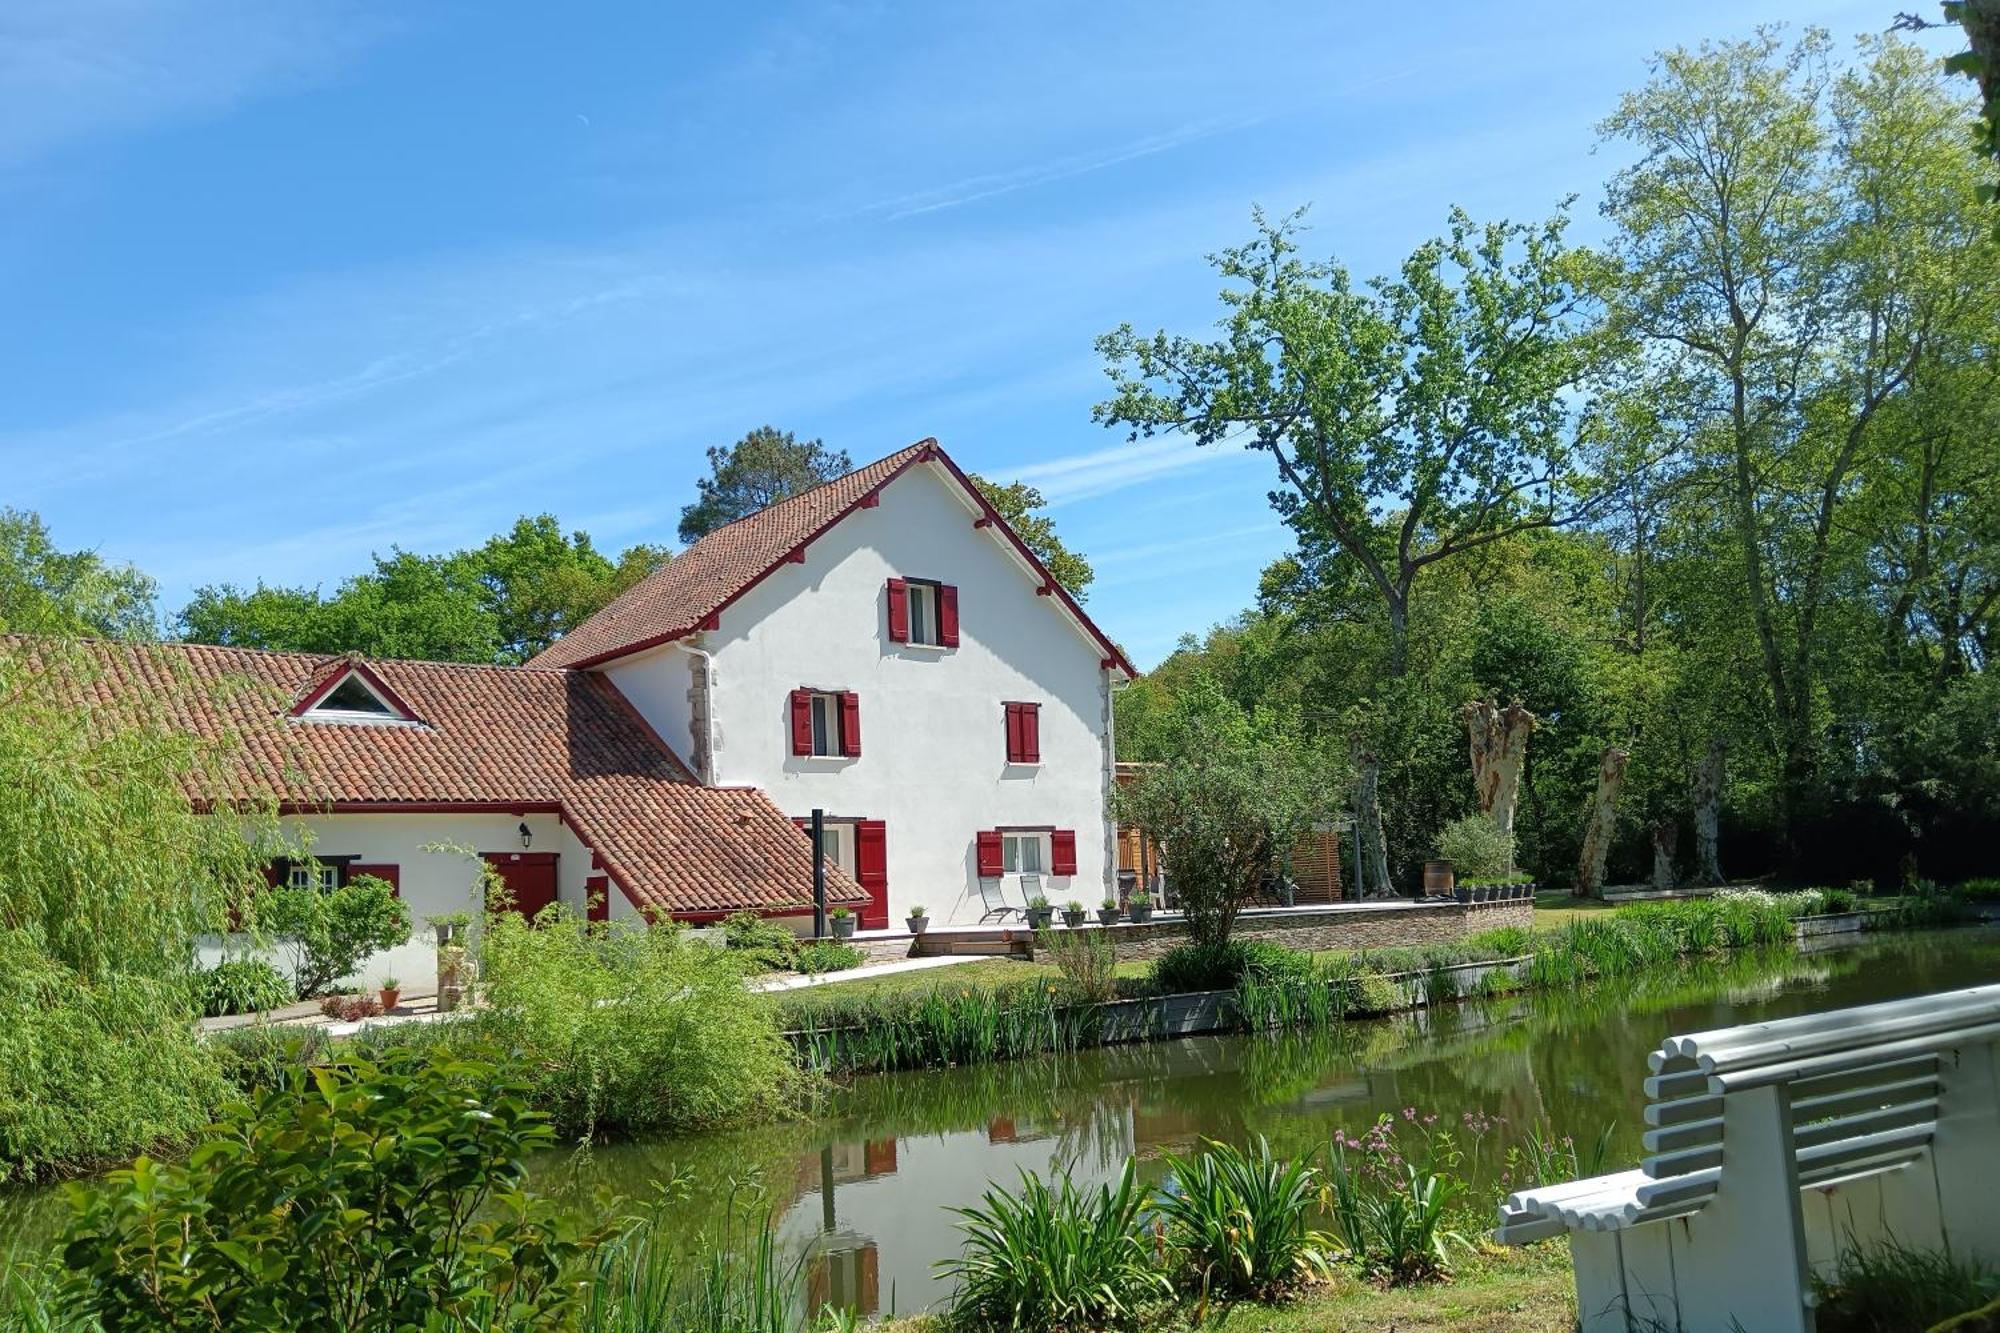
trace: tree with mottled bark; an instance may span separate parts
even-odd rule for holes
[[[1719,812],[1724,779],[1726,744],[1720,737],[1712,737],[1700,764],[1695,769],[1691,785],[1690,799],[1694,815],[1695,845],[1694,883],[1703,886],[1721,885],[1725,881],[1719,859]]]
[[[1389,869],[1379,793],[1381,766],[1379,758],[1365,743],[1364,738],[1358,734],[1352,738],[1356,778],[1354,796],[1357,835],[1359,842],[1357,877],[1361,897],[1365,899],[1391,898],[1397,894]]]
[[[1528,741],[1538,719],[1518,699],[1502,709],[1497,700],[1471,700],[1464,707],[1476,795],[1481,812],[1488,816],[1501,832],[1512,835]]]
[[[1587,814],[1574,891],[1577,896],[1602,897],[1607,860],[1616,831],[1618,801],[1630,755],[1628,751],[1618,746],[1607,746],[1601,753],[1596,788]]]
[[[1678,824],[1671,818],[1654,819],[1649,826],[1653,856],[1652,887],[1661,892],[1671,892],[1677,885],[1677,875],[1674,864],[1679,830]]]

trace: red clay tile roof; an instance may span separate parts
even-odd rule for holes
[[[983,509],[997,532],[1010,540],[1088,634],[1099,643],[1108,662],[1133,677],[1138,674],[1123,654],[1088,618],[938,444],[930,437],[841,477],[712,531],[557,641],[528,663],[534,667],[588,667],[688,635],[783,563],[795,549],[829,529],[912,464],[929,461],[941,463]]]
[[[787,558],[791,551],[843,517],[883,483],[937,449],[936,440],[926,439],[859,469],[710,532],[534,658],[530,666],[559,667],[590,665],[684,635]]]
[[[291,706],[345,665],[345,659],[204,645],[91,643],[79,647],[88,659],[80,670],[65,663],[88,707],[114,707],[137,700],[171,725],[226,744],[227,766],[193,799],[221,803],[275,797],[289,810],[430,811],[440,807],[556,811],[638,906],[659,912],[705,914],[744,909],[809,908],[812,860],[806,836],[757,789],[702,787],[610,681],[599,673],[375,660],[367,666],[423,724],[377,725],[285,720]],[[852,903],[866,897],[851,879],[829,865],[829,899]],[[31,640],[0,635],[0,648],[23,650],[43,664],[64,660]]]

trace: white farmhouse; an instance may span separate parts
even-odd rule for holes
[[[522,668],[391,661],[182,644],[89,644],[79,704],[112,710],[129,701],[225,747],[231,760],[190,797],[214,805],[275,798],[286,826],[306,835],[312,857],[272,866],[274,879],[325,885],[369,873],[395,883],[417,922],[474,908],[475,856],[499,870],[524,912],[558,900],[593,918],[711,921],[745,909],[802,926],[810,921],[814,875],[809,841],[798,825],[819,808],[829,829],[829,901],[856,909],[863,927],[887,927],[920,904],[941,924],[979,921],[982,881],[1020,903],[1024,874],[1053,900],[1096,901],[1114,888],[1112,695],[1133,670],[935,442],[926,441],[711,533]],[[429,975],[429,931],[365,966],[358,978]]]
[[[1114,887],[1112,696],[1134,674],[1120,650],[1094,625],[935,441],[926,441],[711,533],[530,663],[604,673],[710,786],[755,786],[796,820],[824,810],[835,860],[870,894],[861,924],[881,928],[921,904],[940,922],[976,922],[982,914],[980,881],[1035,874],[1050,899],[1095,903]]]

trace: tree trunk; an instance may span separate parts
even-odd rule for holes
[[[1356,817],[1360,846],[1360,864],[1358,872],[1364,898],[1387,898],[1395,895],[1386,857],[1386,842],[1379,800],[1380,762],[1372,752],[1363,751],[1357,759]]]
[[[1574,891],[1577,896],[1601,897],[1606,863],[1615,830],[1617,802],[1630,753],[1621,748],[1609,745],[1602,753],[1596,792],[1587,818]]]
[[[1497,701],[1473,700],[1464,707],[1474,781],[1480,808],[1502,832],[1513,832],[1528,739],[1538,719],[1517,700],[1502,710]]]
[[[1670,893],[1676,886],[1674,855],[1677,843],[1678,824],[1670,819],[1656,819],[1649,825],[1654,856],[1652,881],[1654,889]]]
[[[1692,883],[1702,886],[1719,886],[1725,882],[1719,860],[1719,805],[1724,776],[1725,743],[1720,737],[1711,738],[1707,752],[1694,773],[1691,788],[1695,833],[1695,860]]]

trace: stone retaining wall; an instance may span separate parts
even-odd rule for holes
[[[1417,946],[1446,942],[1504,927],[1532,927],[1533,901],[1525,898],[1506,902],[1463,904],[1452,902],[1399,902],[1331,906],[1324,909],[1285,909],[1240,913],[1231,938],[1268,940],[1300,951],[1351,950]],[[1187,939],[1186,925],[1176,920],[1137,925],[1128,923],[1110,927],[1120,960],[1147,960],[1156,958]]]

